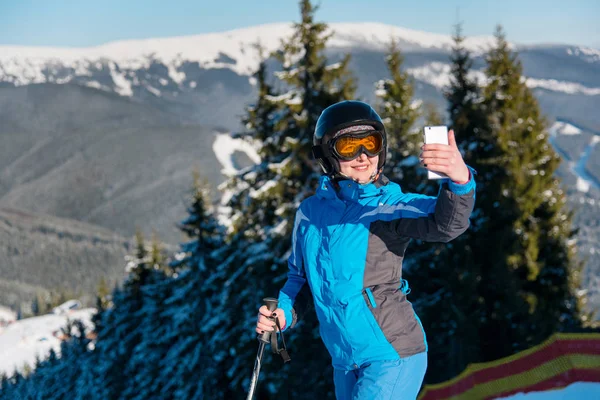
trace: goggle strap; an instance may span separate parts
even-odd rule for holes
[[[349,133],[344,133],[343,135],[339,135],[335,136],[332,140],[335,140],[339,138],[344,137],[363,138],[369,136],[369,135],[377,133],[381,135],[381,131],[376,130],[372,129],[374,130],[367,130],[357,131]]]

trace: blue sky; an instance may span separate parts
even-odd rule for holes
[[[100,1],[80,0],[0,0],[0,44],[80,47],[97,45],[115,40],[186,35],[221,31],[272,22],[299,21],[298,1],[294,0],[230,0],[226,1],[204,0],[104,0]],[[600,48],[600,0],[542,0],[445,0],[418,1],[382,0],[319,0],[320,8],[317,12],[317,19],[326,22],[379,22],[436,33],[449,34],[458,17],[464,22],[464,32],[468,35],[492,34],[497,23],[502,23],[510,41],[526,44],[535,43],[562,43],[584,45]]]

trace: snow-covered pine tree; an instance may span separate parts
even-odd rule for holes
[[[33,399],[40,398],[51,400],[64,399],[68,398],[73,399],[78,398],[75,393],[78,382],[87,366],[87,361],[89,354],[88,348],[89,340],[86,336],[85,326],[80,320],[70,321],[61,330],[65,339],[60,344],[60,359],[51,348],[49,356],[46,360],[36,360],[35,367],[20,384],[19,395],[11,398]]]
[[[404,59],[396,40],[392,39],[386,57],[387,68],[390,76],[388,79],[382,79],[376,83],[377,110],[385,125],[386,129],[389,150],[384,173],[389,179],[400,184],[404,192],[421,193],[427,183],[426,175],[419,162],[420,146],[423,142],[421,131],[415,124],[421,116],[420,101],[413,99],[414,91],[413,82],[408,73],[401,70]]]
[[[464,45],[465,38],[462,33],[462,25],[457,23],[453,37],[454,44],[451,56],[451,74],[450,85],[445,91],[445,96],[448,102],[448,110],[452,127],[455,131],[459,147],[466,163],[474,168],[477,172],[478,185],[477,190],[476,217],[471,220],[472,226],[468,232],[477,231],[478,225],[488,220],[490,216],[482,215],[483,209],[477,204],[493,203],[497,198],[494,182],[502,173],[502,168],[497,160],[501,157],[501,150],[497,143],[498,139],[491,130],[483,97],[481,86],[483,82],[478,82],[472,74],[473,60],[470,52]]]
[[[87,345],[88,351],[76,362],[80,363],[80,373],[76,378],[74,390],[69,397],[75,400],[100,400],[101,398],[99,394],[102,382],[97,379],[98,354],[95,352],[94,331],[90,331],[86,336],[90,339]]]
[[[8,391],[8,387],[10,383],[9,379],[6,373],[2,372],[1,374],[0,372],[0,399],[4,398],[3,392]]]
[[[51,396],[56,390],[61,381],[61,377],[58,373],[60,360],[53,348],[51,348],[47,358],[40,363],[35,372],[39,380],[37,386],[39,390],[39,394],[41,398],[47,398],[51,400],[55,399]]]
[[[59,361],[56,366],[52,371],[57,377],[55,390],[51,394],[49,398],[60,399],[75,398],[75,394],[77,386],[78,380],[82,375],[83,369],[89,367],[87,360],[89,355],[88,346],[90,341],[86,336],[86,328],[82,321],[77,320],[69,322],[63,330],[65,339],[61,344],[61,353]]]
[[[485,239],[473,244],[480,246],[487,244],[486,249],[479,249],[486,262],[482,266],[482,277],[480,292],[483,296],[487,318],[481,330],[483,354],[486,360],[499,358],[539,343],[556,331],[573,328],[581,325],[579,303],[573,289],[580,284],[575,280],[582,265],[576,261],[570,213],[566,210],[566,196],[554,173],[561,159],[548,141],[547,124],[532,93],[523,80],[521,64],[507,42],[502,27],[497,27],[495,47],[486,56],[488,83],[483,93],[492,136],[496,138],[499,155],[492,160],[503,170],[499,178],[490,183],[485,189],[496,188],[491,192],[498,197],[479,206],[487,217]]]
[[[116,335],[114,321],[118,316],[114,311],[115,304],[112,299],[118,299],[117,304],[121,311],[125,311],[122,289],[117,286],[104,300],[97,296],[96,305],[96,311],[91,319],[94,328],[85,336],[90,339],[87,346],[89,350],[82,359],[77,361],[81,366],[81,372],[77,378],[74,391],[68,397],[77,400],[100,400],[105,398],[107,392],[112,390],[111,381],[106,384],[104,379],[107,375],[113,379],[120,367],[121,378],[125,380],[125,364],[118,366],[113,365],[114,360],[108,357],[106,352],[108,348],[107,343],[114,343],[112,335]],[[138,256],[148,253],[143,246],[138,246]],[[58,374],[54,379],[60,383],[61,378]],[[144,239],[138,234],[138,244]],[[105,325],[108,330],[104,331]],[[45,387],[50,385],[44,384]]]
[[[205,395],[218,399],[240,396],[243,391],[238,380],[245,378],[239,374],[237,383],[232,383],[232,370],[244,368],[239,359],[232,358],[238,351],[239,343],[231,329],[237,329],[236,334],[246,334],[245,345],[252,339],[252,335],[248,330],[248,322],[240,323],[236,314],[246,312],[232,305],[238,305],[238,295],[239,285],[231,284],[240,279],[248,286],[255,285],[256,276],[246,280],[243,275],[246,269],[252,271],[253,258],[260,258],[263,252],[268,254],[268,246],[261,247],[261,242],[266,236],[261,227],[272,225],[276,209],[272,203],[274,199],[270,197],[253,195],[265,182],[265,176],[269,175],[268,163],[263,162],[256,166],[242,170],[230,178],[226,185],[225,197],[227,206],[231,210],[230,227],[226,256],[219,266],[218,275],[223,278],[220,284],[220,292],[212,296],[211,303],[216,318],[210,324],[216,330],[207,332],[210,336],[207,345],[208,352],[214,355],[215,365],[203,375],[202,383]],[[248,131],[232,135],[254,146],[263,161],[280,158],[279,142],[275,140],[276,136],[275,127],[280,106],[277,102],[271,100],[276,98],[273,88],[267,81],[266,59],[262,59],[254,76],[257,82],[258,98],[255,104],[247,107],[247,116],[242,120]],[[242,288],[241,298],[248,299],[253,293],[252,287]],[[249,249],[254,249],[255,254],[249,257]],[[262,49],[258,45],[258,50],[262,57]]]
[[[102,322],[103,328],[98,334],[95,351],[98,363],[96,367],[97,375],[96,383],[100,392],[98,397],[103,398],[118,399],[130,382],[128,377],[124,375],[124,368],[128,363],[134,349],[142,341],[143,319],[139,311],[144,307],[144,297],[141,288],[148,283],[151,277],[152,268],[149,261],[149,256],[142,233],[138,231],[136,235],[136,255],[128,257],[128,262],[126,268],[129,274],[121,289],[114,289],[112,300],[114,305],[106,311]]]
[[[43,377],[41,373],[37,370],[43,365],[43,361],[37,353],[35,359],[32,370],[27,374],[27,380],[25,386],[25,390],[22,391],[21,394],[24,398],[34,398],[39,395],[39,388],[41,388],[43,381]]]
[[[154,232],[148,255],[149,276],[147,280],[141,287],[142,302],[143,306],[137,313],[136,318],[140,320],[140,338],[124,368],[124,374],[130,381],[120,397],[129,400],[142,399],[149,400],[165,398],[161,395],[160,376],[170,373],[162,368],[161,362],[172,345],[170,319],[164,315],[164,302],[171,294],[170,279],[167,274],[164,251],[158,238]]]
[[[109,299],[113,296],[109,294],[102,297],[99,294],[96,298],[96,312],[92,315],[91,320],[93,328],[88,334],[90,341],[88,345],[89,350],[84,360],[80,360],[81,366],[81,374],[78,376],[74,392],[71,397],[75,400],[99,400],[102,398],[101,394],[102,382],[98,381],[100,360],[98,359],[100,352],[95,350],[98,336],[105,338],[103,331],[104,324],[107,319],[106,312],[113,305]],[[55,378],[60,380],[60,377]]]
[[[225,279],[220,279],[216,269],[224,237],[224,229],[216,220],[210,201],[209,189],[207,185],[201,182],[198,172],[194,172],[194,181],[190,203],[187,209],[189,215],[180,223],[179,228],[187,237],[188,241],[180,245],[180,250],[169,264],[175,272],[168,282],[170,296],[164,300],[162,315],[168,321],[169,329],[164,335],[163,341],[170,343],[170,348],[159,363],[164,372],[157,380],[157,387],[161,389],[161,398],[171,397],[180,399],[205,398],[213,398],[204,389],[204,385],[212,386],[212,383],[203,378],[209,370],[213,370],[212,355],[208,352],[211,335],[215,328],[214,321],[218,318],[210,301],[220,292],[220,283]]]
[[[545,125],[533,96],[522,81],[521,68],[515,54],[510,51],[501,31],[497,32],[497,43],[487,56],[488,85],[483,91],[469,73],[472,67],[472,60],[458,24],[454,37],[451,84],[446,93],[451,121],[466,162],[477,170],[477,201],[469,230],[446,246],[439,257],[440,262],[430,269],[429,294],[416,302],[429,337],[430,366],[427,377],[427,382],[438,382],[456,376],[470,363],[493,360],[508,355],[542,341],[556,331],[577,324],[577,305],[572,291],[575,281],[572,274],[578,270],[573,261],[569,217],[563,209],[564,197],[553,174],[558,160],[547,140]],[[542,211],[552,207],[553,212]]]
[[[248,389],[258,345],[254,329],[258,310],[264,297],[277,297],[287,275],[287,259],[290,253],[292,228],[296,209],[302,200],[314,193],[320,172],[311,157],[312,137],[317,119],[324,108],[339,101],[352,98],[354,93],[354,83],[347,69],[349,57],[330,65],[323,52],[328,38],[325,25],[314,20],[315,9],[311,1],[300,1],[301,21],[295,25],[294,35],[285,43],[277,56],[283,69],[275,75],[288,92],[277,95],[269,87],[264,69],[260,69],[257,77],[259,97],[254,107],[249,108],[245,121],[248,132],[243,137],[256,145],[263,161],[232,178],[229,187],[235,193],[231,196],[233,229],[229,257],[220,266],[228,280],[223,285],[218,312],[220,317],[219,328],[214,334],[213,343],[217,367],[227,373],[220,378],[218,387],[223,391],[226,386],[233,392],[232,398],[241,398]],[[322,377],[331,375],[330,358],[320,339],[314,312],[308,312],[295,329],[289,331],[292,362],[283,366],[281,359],[265,354],[257,396],[261,398],[281,398],[282,394],[295,399],[332,397],[331,380]]]
[[[0,388],[0,399],[4,400],[8,400],[19,399],[20,397],[19,393],[24,389],[24,384],[26,384],[26,381],[19,371],[16,368],[15,371],[8,377],[4,380],[3,378],[2,386]]]
[[[13,386],[14,395],[9,398],[24,399],[35,398],[36,394],[36,384],[39,382],[35,382],[35,373],[32,373],[32,368],[29,364],[25,362],[22,366],[19,371],[20,381]],[[36,360],[34,366],[39,366],[40,361],[36,356]]]
[[[98,334],[102,329],[102,319],[108,305],[107,302],[102,300],[102,298],[98,295],[96,298],[96,312],[91,316],[91,321],[94,327],[92,335],[96,338]]]

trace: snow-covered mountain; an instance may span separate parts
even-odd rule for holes
[[[11,82],[17,85],[24,84],[48,82],[47,77],[53,65],[72,68],[75,75],[89,75],[99,68],[103,62],[114,62],[115,69],[111,69],[111,75],[117,80],[117,84],[125,84],[126,77],[119,71],[147,68],[156,60],[167,66],[169,76],[175,83],[182,83],[187,76],[178,71],[184,61],[198,62],[201,68],[228,68],[241,75],[251,75],[257,69],[259,61],[258,53],[254,45],[259,42],[269,53],[279,48],[281,40],[290,37],[293,32],[293,25],[289,23],[275,23],[223,32],[181,37],[118,41],[91,48],[62,48],[40,47],[0,46],[0,79]],[[417,31],[378,23],[330,23],[330,31],[336,32],[330,42],[330,47],[345,48],[363,48],[373,50],[385,50],[391,36],[399,38],[401,44],[408,47],[447,50],[452,46],[450,36]],[[494,39],[490,36],[469,38],[465,44],[476,53],[488,46]],[[58,83],[66,83],[69,77],[56,77]],[[131,94],[124,85],[120,90]]]
[[[60,83],[74,82],[101,89],[113,91],[124,96],[135,96],[134,88],[142,89],[156,96],[188,89],[195,89],[199,83],[186,72],[186,64],[195,63],[201,69],[228,69],[239,75],[249,76],[257,69],[259,58],[255,44],[260,43],[268,53],[278,49],[282,40],[290,37],[293,32],[292,23],[275,23],[223,32],[181,37],[118,41],[90,48],[69,48],[0,46],[0,81],[18,85],[49,82]],[[328,26],[333,35],[329,43],[330,49],[351,50],[386,51],[392,36],[406,52],[449,52],[452,45],[451,35],[434,34],[378,23],[332,23]],[[557,79],[528,78],[528,85],[554,91],[592,95],[600,95],[600,86],[587,86],[582,82]],[[541,47],[512,45],[524,52],[536,51],[542,48],[555,48],[565,58],[572,58],[600,66],[600,50],[575,46],[547,46]],[[424,62],[420,67],[409,70],[418,79],[439,87],[447,83],[449,75],[449,66],[447,62]],[[464,44],[477,56],[486,51],[494,41],[493,36],[468,37]],[[161,77],[155,80],[134,73],[141,70],[148,71],[157,63],[163,67]]]

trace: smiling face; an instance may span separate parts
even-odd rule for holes
[[[339,160],[340,168],[340,172],[345,175],[362,184],[370,182],[372,177],[377,169],[379,157],[378,155],[370,157],[363,153],[361,153],[358,157],[350,161]]]

